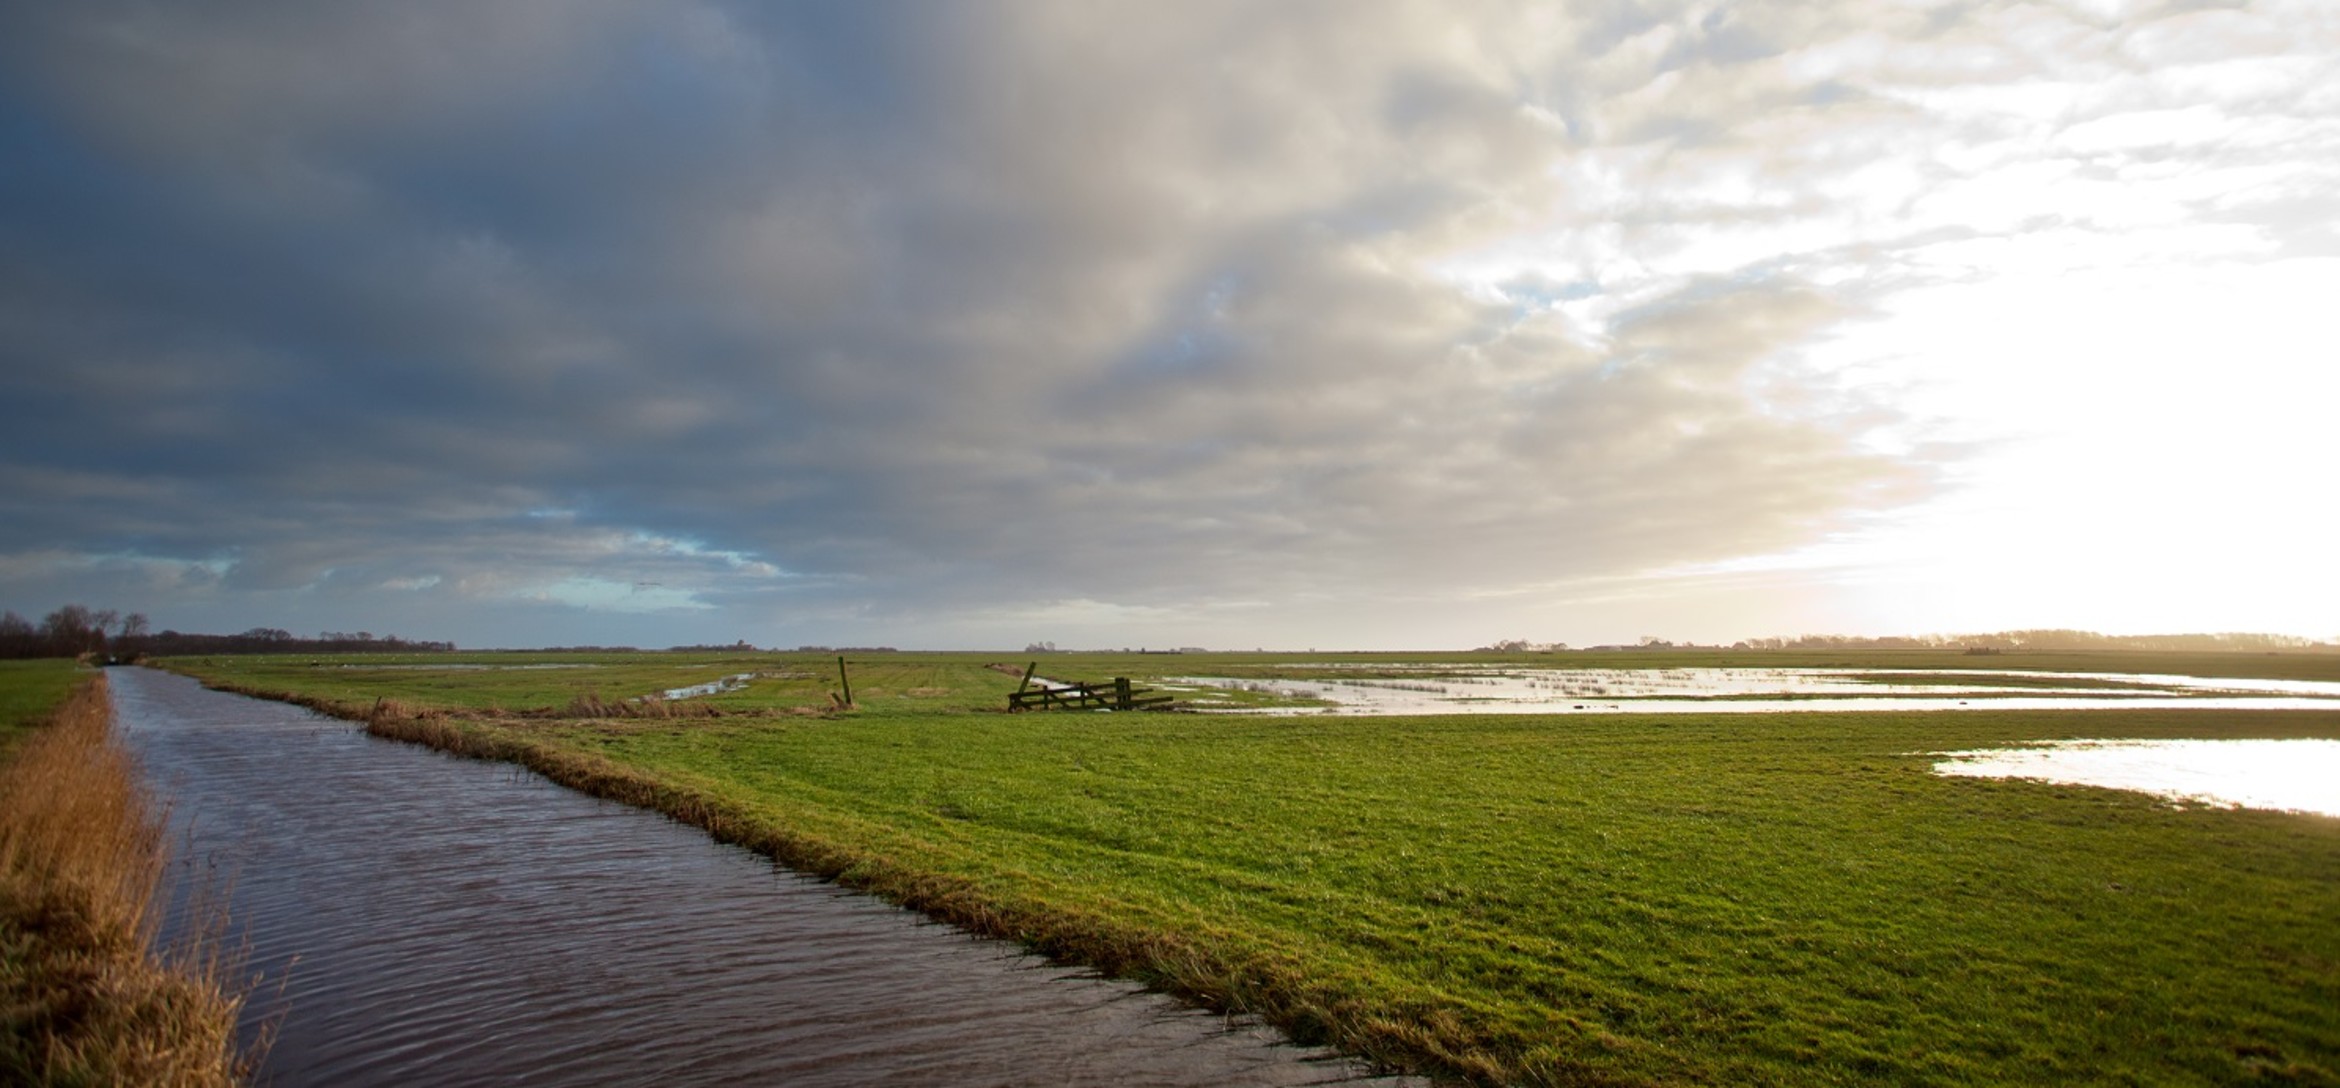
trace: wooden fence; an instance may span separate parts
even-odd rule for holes
[[[1151,689],[1133,687],[1128,677],[1117,677],[1110,683],[1071,682],[1051,688],[1045,681],[1034,687],[1028,669],[1024,685],[1008,697],[1009,711],[1061,709],[1080,710],[1167,710],[1175,696],[1156,693]]]

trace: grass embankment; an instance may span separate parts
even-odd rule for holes
[[[71,661],[60,659],[0,660],[0,759],[4,759],[15,744],[31,734],[66,700],[81,672]]]
[[[1401,1066],[1488,1081],[1563,1084],[1754,1083],[2332,1083],[2340,1073],[2340,819],[2171,806],[2119,791],[1932,776],[1926,752],[2066,736],[2340,736],[2340,714],[2128,711],[1368,719],[958,713],[895,709],[824,718],[564,721],[397,712],[376,715],[375,731],[531,765],[572,786],[668,812],[797,865],[965,925],[1151,982]],[[976,706],[982,662],[902,659],[869,676],[876,697],[964,682]]]
[[[242,1083],[251,1063],[236,1052],[235,1026],[242,999],[221,984],[224,965],[212,943],[164,963],[150,953],[155,893],[164,870],[163,826],[147,802],[131,755],[112,738],[102,679],[76,679],[68,662],[23,662],[0,669],[0,724],[23,733],[0,759],[0,1018],[0,1083],[36,1085],[230,1085]]]

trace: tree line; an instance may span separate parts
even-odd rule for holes
[[[239,634],[182,633],[174,630],[152,631],[149,619],[141,613],[125,613],[73,604],[51,611],[37,625],[12,611],[0,612],[0,659],[51,657],[85,657],[126,661],[146,656],[253,653],[319,652],[442,652],[456,649],[452,642],[412,640],[363,632],[324,632],[315,638],[300,638],[281,628],[256,627]]]
[[[1794,638],[1749,639],[1734,645],[1733,649],[1932,649],[2065,651],[2076,650],[2127,650],[2177,652],[2252,651],[2340,651],[2340,646],[2304,637],[2263,633],[2189,633],[2150,635],[2112,635],[2075,629],[2029,629],[1986,634],[1874,638],[1808,635]]]

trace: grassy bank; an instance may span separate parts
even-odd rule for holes
[[[63,659],[0,660],[0,760],[22,739],[30,734],[63,704],[83,672],[72,661]]]
[[[221,984],[222,964],[211,946],[164,963],[149,954],[154,898],[163,870],[162,826],[143,792],[132,757],[112,737],[102,681],[90,677],[61,697],[73,674],[66,663],[13,665],[0,674],[0,707],[17,722],[31,720],[43,702],[50,704],[46,721],[26,730],[0,761],[0,1017],[0,1082],[33,1085],[227,1085],[241,1083],[249,1068],[234,1047],[240,998]]]
[[[985,661],[902,657],[855,681],[864,710],[830,717],[742,716],[688,720],[518,718],[385,706],[375,731],[534,766],[575,787],[665,811],[799,865],[982,931],[1012,937],[1404,1066],[1488,1081],[1561,1084],[1760,1083],[2333,1083],[2340,1072],[2340,819],[2169,806],[2128,792],[1932,776],[1927,752],[2062,737],[2340,737],[2340,714],[2176,710],[1376,719],[1004,714],[915,705],[993,706]],[[276,690],[353,710],[363,691],[303,692],[287,666]]]

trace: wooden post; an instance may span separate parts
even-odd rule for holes
[[[852,708],[854,703],[844,657],[840,654],[838,661],[841,684],[843,688],[843,697],[845,705],[848,709]]]
[[[1020,694],[1027,689],[1036,670],[1037,663],[1035,659],[1028,666],[1016,691]]]
[[[1118,677],[1114,679],[1115,693],[1115,708],[1119,710],[1130,710],[1132,705],[1131,681],[1126,677]]]

